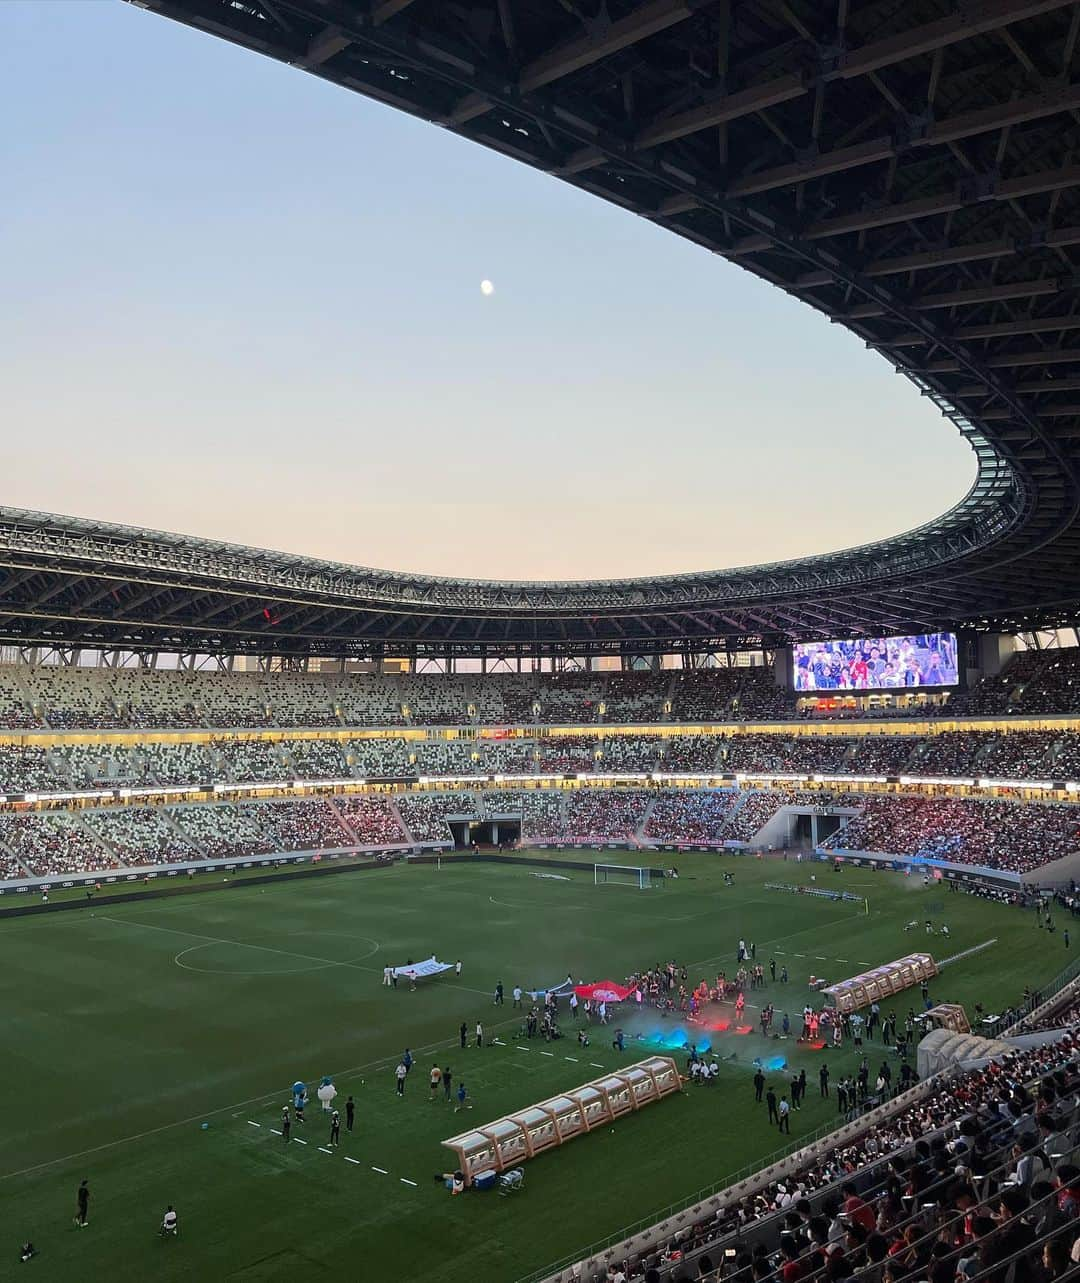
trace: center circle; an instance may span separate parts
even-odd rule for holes
[[[378,941],[366,936],[349,936],[348,938],[371,946],[365,953],[339,960],[320,960],[307,957],[304,952],[293,952],[289,950],[229,941],[208,941],[188,947],[174,956],[174,963],[182,969],[203,974],[241,976],[270,976],[307,973],[357,965],[377,952],[381,946]],[[234,956],[240,965],[197,965],[187,960],[194,954],[201,954],[208,950],[217,950],[225,958]],[[300,932],[295,934],[342,934],[336,933]]]

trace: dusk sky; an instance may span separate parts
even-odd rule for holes
[[[878,357],[812,310],[689,243],[556,180],[330,84],[115,0],[6,0],[0,7],[0,162],[3,166],[0,409],[5,427],[0,503],[141,525],[382,567],[484,577],[580,578],[716,568],[826,551],[898,532],[938,514],[965,493],[975,466],[954,428]]]

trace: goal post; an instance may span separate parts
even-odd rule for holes
[[[620,885],[642,890],[654,888],[663,884],[663,875],[646,867],[606,864],[594,864],[594,885]]]

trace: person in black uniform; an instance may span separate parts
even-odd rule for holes
[[[770,1086],[765,1097],[768,1109],[768,1122],[779,1124],[779,1116],[777,1106],[777,1098],[774,1090]]]
[[[87,1179],[82,1179],[77,1192],[77,1213],[74,1219],[75,1224],[84,1228],[88,1223],[88,1212],[89,1192]]]
[[[826,1098],[829,1096],[829,1084],[830,1074],[827,1065],[822,1064],[819,1073],[820,1095]]]
[[[442,1073],[442,1082],[445,1100],[448,1102],[452,1100],[452,1074],[450,1066],[443,1066]]]
[[[466,1048],[467,1042],[468,1031],[466,1022],[463,1021],[460,1026],[459,1033],[460,1041],[460,1045],[462,1049]]]
[[[333,1147],[340,1144],[340,1132],[341,1128],[339,1111],[333,1110],[331,1114],[330,1125],[329,1145]]]
[[[765,1078],[760,1068],[758,1068],[754,1076],[753,1081],[755,1092],[755,1101],[760,1103],[762,1101]]]
[[[281,1130],[284,1141],[289,1142],[291,1135],[291,1119],[287,1105],[282,1110]]]
[[[346,1130],[351,1133],[353,1128],[355,1113],[355,1104],[352,1094],[347,1099],[345,1106],[346,1114]]]

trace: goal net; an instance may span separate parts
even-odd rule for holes
[[[648,889],[662,884],[661,877],[654,877],[650,868],[607,864],[594,864],[594,885],[619,885],[632,887],[638,889]]]

